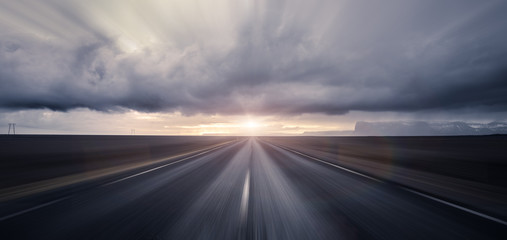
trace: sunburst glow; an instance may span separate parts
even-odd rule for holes
[[[244,125],[249,128],[250,128],[250,129],[259,127],[259,124],[257,122],[253,121],[249,121]]]

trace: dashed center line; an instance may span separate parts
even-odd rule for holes
[[[242,222],[242,223],[246,223],[248,215],[248,204],[249,200],[250,184],[250,170],[248,170],[246,175],[245,178],[243,189],[243,191],[240,208],[240,218]]]

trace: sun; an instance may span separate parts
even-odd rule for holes
[[[241,125],[242,131],[241,129],[241,134],[247,135],[250,136],[254,136],[259,135],[265,126],[262,120],[256,119],[253,117],[246,117],[243,121]]]
[[[248,128],[253,129],[253,128],[257,128],[259,125],[257,122],[253,121],[250,121],[246,122],[245,126]]]

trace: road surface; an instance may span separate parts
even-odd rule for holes
[[[315,158],[309,158],[255,138],[248,138],[200,155],[123,174],[0,204],[0,239],[433,239],[507,239],[507,227],[503,221],[451,204],[387,183],[322,162]]]

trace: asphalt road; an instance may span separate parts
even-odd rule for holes
[[[381,182],[298,154],[254,138],[250,138],[194,157],[139,170],[62,189],[0,204],[0,239],[507,239],[507,227],[505,223],[463,208],[421,195],[390,183]]]

